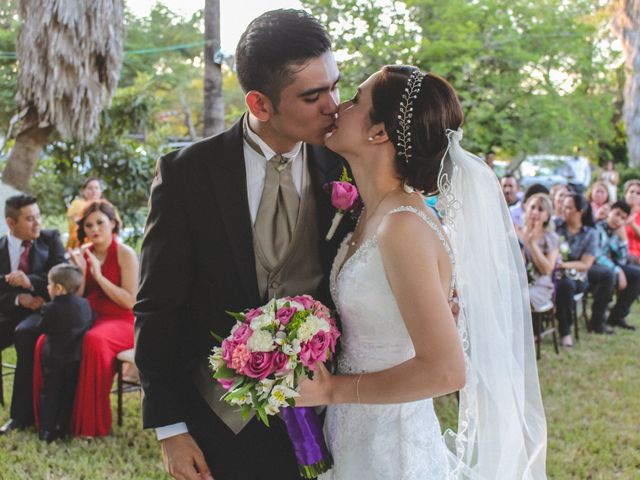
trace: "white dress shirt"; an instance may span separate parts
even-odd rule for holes
[[[244,118],[247,134],[262,150],[264,156],[255,151],[245,140],[243,144],[243,149],[246,173],[248,204],[252,223],[255,223],[265,182],[267,161],[276,155],[275,151],[268,145],[248,126],[248,113]],[[291,171],[295,187],[299,195],[301,195],[303,178],[304,154],[303,142],[299,142],[288,152],[281,155],[292,160]],[[157,439],[162,440],[180,434],[189,432],[185,422],[156,428]]]
[[[18,269],[21,254],[24,250],[24,246],[22,244],[23,240],[13,236],[11,233],[7,234],[8,244],[8,248],[9,256],[10,260],[11,272],[17,271]]]
[[[8,247],[8,251],[9,255],[11,272],[17,271],[19,266],[20,257],[25,248],[22,244],[23,240],[13,236],[11,233],[7,233]],[[14,302],[16,306],[19,306],[19,298],[17,295]]]

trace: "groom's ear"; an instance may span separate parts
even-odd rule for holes
[[[251,114],[260,121],[265,122],[272,118],[274,111],[273,105],[270,99],[264,94],[255,90],[251,90],[245,95],[245,100]]]
[[[380,122],[371,126],[369,130],[369,138],[370,143],[375,145],[384,143],[390,141],[388,136],[383,122]]]

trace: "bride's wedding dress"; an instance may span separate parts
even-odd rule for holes
[[[336,464],[330,471],[320,477],[321,480],[391,480],[444,479],[448,476],[447,451],[431,398],[408,403],[380,405],[362,404],[348,404],[330,405],[327,409],[325,425],[327,443]],[[342,323],[341,352],[338,358],[338,373],[353,374],[379,371],[393,367],[412,358],[415,354],[413,345],[386,277],[376,237],[367,241],[344,263],[350,237],[346,237],[337,254],[331,273],[331,287],[333,299],[339,311]],[[421,217],[429,227],[435,231],[453,262],[452,252],[440,226],[422,211],[410,206],[402,206],[387,213],[411,212]],[[454,279],[449,294],[451,300]]]

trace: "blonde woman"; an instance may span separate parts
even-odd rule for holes
[[[538,193],[530,197],[525,204],[525,220],[522,234],[524,254],[527,262],[527,269],[529,280],[530,303],[535,310],[541,309],[552,301],[554,287],[552,276],[559,254],[559,237],[555,232],[551,218],[553,211],[551,199],[545,193]]]

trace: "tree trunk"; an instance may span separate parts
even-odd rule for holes
[[[180,94],[180,101],[185,121],[185,125],[186,125],[189,133],[189,137],[191,141],[195,141],[197,137],[195,127],[192,120],[192,113],[188,103],[184,94]]]
[[[614,28],[621,39],[625,61],[625,70],[626,78],[624,92],[624,100],[623,115],[626,129],[629,160],[630,164],[636,167],[640,166],[640,0],[619,0],[618,7],[614,21]]]
[[[220,5],[219,0],[205,0],[205,41],[207,42],[204,49],[205,63],[204,86],[204,113],[203,118],[204,122],[203,136],[206,137],[217,134],[224,130],[224,104],[222,94],[222,74],[221,67],[222,59],[217,57],[220,49]]]
[[[44,127],[39,125],[37,112],[32,106],[25,117],[13,147],[2,175],[3,182],[16,188],[22,191],[27,191],[29,181],[36,168],[37,161],[44,146],[47,145],[49,136],[53,129],[51,125]]]

